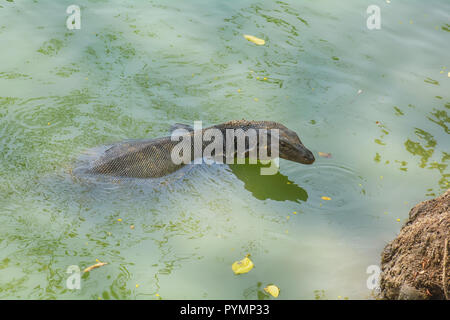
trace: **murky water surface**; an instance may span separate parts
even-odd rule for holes
[[[73,1],[7,1],[0,1],[0,298],[75,299],[264,299],[263,287],[272,282],[281,288],[281,299],[366,299],[372,295],[366,285],[368,265],[379,265],[381,249],[397,234],[411,207],[418,202],[436,196],[448,188],[450,87],[450,4],[447,0],[425,1],[306,1],[75,1],[81,8],[81,30],[70,31],[65,27],[66,9]],[[111,184],[73,179],[69,172],[82,150],[125,139],[165,136],[171,124],[202,120],[205,126],[241,118],[277,121],[296,131],[318,159],[311,167],[282,160],[280,174],[260,177],[257,166],[195,166],[180,179],[164,185],[146,181]],[[82,276],[80,290],[66,289],[67,269],[71,264],[83,268],[96,263],[96,258],[109,264]],[[381,6],[382,30],[369,31],[366,26],[366,8],[372,3]],[[248,274],[235,276],[230,265],[250,253],[256,267]],[[265,39],[266,45],[260,47],[242,38],[245,33]],[[332,153],[332,158],[319,157],[318,152]]]

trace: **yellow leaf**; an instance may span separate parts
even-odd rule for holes
[[[107,264],[108,263],[101,262],[99,262],[95,264],[86,268],[85,270],[84,268],[84,273],[88,272],[96,268],[98,268]]]
[[[326,196],[322,196],[321,199],[328,201],[332,199],[331,198]]]
[[[254,266],[253,262],[249,259],[250,254],[247,254],[245,258],[239,261],[237,261],[232,264],[232,269],[235,274],[241,274],[249,272]]]
[[[279,294],[280,291],[278,287],[274,285],[269,285],[263,289],[265,290],[265,291],[271,295],[276,298],[280,295]]]
[[[331,158],[331,153],[318,152],[319,156],[327,158]]]
[[[265,44],[265,40],[261,39],[251,35],[244,35],[244,38],[251,42],[252,42],[258,45],[263,45]]]
[[[123,220],[120,218],[116,220],[119,222],[121,222]]]

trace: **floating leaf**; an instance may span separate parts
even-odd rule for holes
[[[328,201],[332,199],[331,198],[326,196],[322,196],[321,199],[324,200]]]
[[[243,260],[237,261],[232,264],[232,269],[235,274],[239,274],[248,273],[254,266],[253,262],[249,259],[250,254],[247,254]]]
[[[268,285],[268,286],[264,288],[264,291],[268,293],[274,297],[277,298],[279,295],[280,290],[279,289],[277,286],[273,285]]]
[[[424,81],[424,82],[435,85],[439,85],[439,82],[431,78],[427,77]]]
[[[244,38],[251,42],[252,42],[258,45],[263,45],[265,44],[265,40],[261,39],[251,35],[244,35]]]
[[[103,266],[107,264],[108,263],[103,262],[99,262],[95,264],[86,268],[85,270],[84,268],[84,273],[88,272],[92,270]]]
[[[331,158],[331,153],[318,152],[319,156],[327,158]]]

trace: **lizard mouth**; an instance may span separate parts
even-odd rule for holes
[[[309,150],[305,148],[303,153],[304,153],[301,158],[301,160],[300,162],[304,164],[311,164],[315,162],[315,158],[312,152]]]
[[[282,155],[281,157],[287,160],[288,160],[303,164],[311,164],[315,162],[315,158],[312,152],[302,145],[297,146],[297,147],[286,154]]]

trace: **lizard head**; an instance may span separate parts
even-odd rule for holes
[[[280,158],[304,164],[311,164],[316,160],[312,152],[304,146],[297,134],[297,133],[281,124],[276,122],[264,122],[263,126],[267,129],[278,129],[279,151],[279,156]]]
[[[303,164],[312,164],[315,160],[313,153],[304,146],[296,132],[277,122],[271,121],[250,121],[242,119],[243,120],[235,120],[216,126],[221,129],[226,129],[230,128],[237,129],[241,129],[245,131],[249,129],[263,129],[267,130],[267,133],[270,138],[267,140],[265,146],[259,144],[259,148],[263,147],[271,149],[271,145],[269,139],[278,139],[279,153],[280,158]],[[277,135],[271,129],[277,129]]]
[[[315,160],[313,153],[303,145],[297,134],[293,131],[285,127],[285,129],[280,129],[279,134],[279,152],[280,158],[304,164],[312,164]]]

